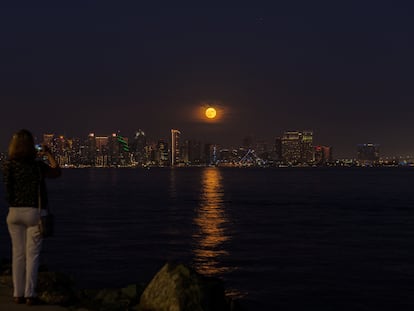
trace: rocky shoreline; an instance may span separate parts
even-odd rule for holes
[[[190,267],[184,264],[168,262],[160,269],[148,284],[131,284],[122,288],[84,289],[77,288],[75,280],[64,273],[47,271],[44,266],[39,270],[38,289],[39,298],[43,304],[64,306],[70,310],[87,311],[215,311],[246,311],[241,305],[239,301],[226,297],[223,283],[220,279],[203,276]],[[0,260],[0,286],[12,288],[11,267],[9,260]]]

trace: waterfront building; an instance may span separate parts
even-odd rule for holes
[[[129,139],[118,134],[117,136],[117,140],[119,145],[119,165],[123,166],[127,166],[131,164],[132,160],[132,156],[130,152],[129,143]]]
[[[71,139],[67,139],[68,148],[69,158],[69,165],[74,165],[76,166],[80,164],[81,154],[81,146],[80,139],[78,138],[69,138]]]
[[[60,137],[55,137],[53,140],[54,149],[55,157],[60,166],[66,166],[71,164],[71,149],[70,151],[68,140],[62,135],[58,136]]]
[[[202,145],[201,141],[195,140],[188,140],[187,142],[186,140],[187,150],[187,162],[192,165],[198,165],[202,163],[203,163],[203,158]]]
[[[179,130],[175,129],[171,129],[171,166],[174,166],[181,162],[180,149],[180,136],[181,132]]]
[[[282,159],[287,163],[292,164],[305,163],[309,163],[313,162],[314,158],[313,151],[313,132],[308,130],[306,131],[285,131],[281,139],[281,151]]]
[[[318,165],[324,165],[329,162],[333,162],[332,147],[328,146],[315,146],[314,149],[314,163]]]
[[[117,135],[118,134],[114,133],[108,137],[108,165],[112,166],[116,166],[120,164],[120,146],[117,137]]]
[[[97,152],[102,153],[107,149],[109,140],[108,136],[95,136],[95,138],[96,148]]]
[[[366,144],[361,144],[357,145],[357,158],[359,165],[366,166],[370,166],[376,164],[378,164],[380,156],[380,149],[379,151],[380,146],[377,144],[368,143]]]
[[[162,166],[169,166],[170,162],[169,153],[169,148],[168,143],[161,139],[160,139],[157,144],[156,149],[154,161],[157,165]]]
[[[219,152],[219,158],[220,162],[225,163],[230,163],[232,159],[232,155],[230,150],[225,148],[226,149],[221,149]]]
[[[218,153],[217,146],[213,144],[205,144],[204,151],[205,164],[208,165],[214,165],[217,163],[218,159]]]
[[[97,136],[95,137],[96,145],[96,157],[95,162],[96,166],[103,167],[109,166],[108,165],[108,151],[109,137],[107,136]]]
[[[140,129],[139,129],[135,132],[133,140],[131,144],[131,151],[133,155],[133,158],[136,163],[143,164],[147,162],[146,149],[147,143],[147,139],[144,131]]]
[[[304,163],[310,163],[314,161],[313,144],[313,132],[311,131],[307,130],[302,132],[301,139],[301,162]]]
[[[268,142],[264,140],[260,140],[255,143],[255,147],[254,150],[256,155],[262,159],[267,160],[269,160],[270,156],[270,152],[268,144]]]
[[[282,158],[286,163],[295,164],[300,162],[302,156],[301,155],[301,132],[295,131],[286,131],[283,136],[281,141],[282,145]]]
[[[53,148],[54,147],[53,145],[55,134],[51,133],[46,133],[48,134],[43,134],[43,139],[42,144],[46,145],[54,151]]]
[[[275,140],[274,150],[275,156],[275,160],[281,160],[283,159],[282,148],[282,138],[280,137],[276,137]]]
[[[91,165],[93,166],[95,165],[96,155],[96,143],[95,134],[90,132],[85,142],[85,145],[83,151],[83,155],[82,159],[83,164],[87,165]]]

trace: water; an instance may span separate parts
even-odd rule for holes
[[[237,169],[193,168],[159,169],[66,169],[61,179],[48,181],[51,204],[57,217],[57,236],[45,242],[43,260],[50,268],[74,275],[80,285],[88,287],[121,286],[136,282],[147,282],[167,260],[176,260],[193,265],[201,273],[222,278],[230,296],[242,298],[245,306],[252,310],[400,310],[414,306],[414,193],[414,170],[397,168],[365,169]],[[10,247],[5,222],[7,209],[3,201],[0,212],[0,257],[9,257]]]

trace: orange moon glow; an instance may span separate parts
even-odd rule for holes
[[[211,119],[215,118],[217,114],[216,109],[212,108],[214,107],[210,107],[206,109],[205,114],[207,118]]]

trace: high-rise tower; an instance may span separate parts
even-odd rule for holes
[[[301,143],[302,150],[301,151],[301,159],[303,163],[309,163],[313,161],[314,160],[313,139],[313,132],[308,130],[302,132]]]
[[[283,160],[289,163],[296,163],[300,162],[301,156],[301,139],[302,135],[301,132],[295,131],[286,131],[283,136],[281,141],[282,143],[282,156]]]
[[[369,143],[367,144],[359,144],[357,147],[357,153],[358,161],[360,165],[373,165],[377,163],[378,163],[379,159],[380,149],[379,151],[380,146],[377,144],[373,144]]]
[[[179,140],[181,132],[179,130],[175,129],[171,129],[171,166],[173,166],[177,165],[180,161],[180,155]]]
[[[313,132],[308,130],[306,131],[286,131],[283,136],[281,140],[281,151],[283,160],[289,163],[307,163],[312,162],[314,157],[313,146]]]
[[[134,138],[131,146],[131,150],[134,156],[136,162],[141,163],[146,163],[147,159],[146,158],[146,150],[147,142],[145,133],[143,130],[139,129],[139,130],[135,132]]]

